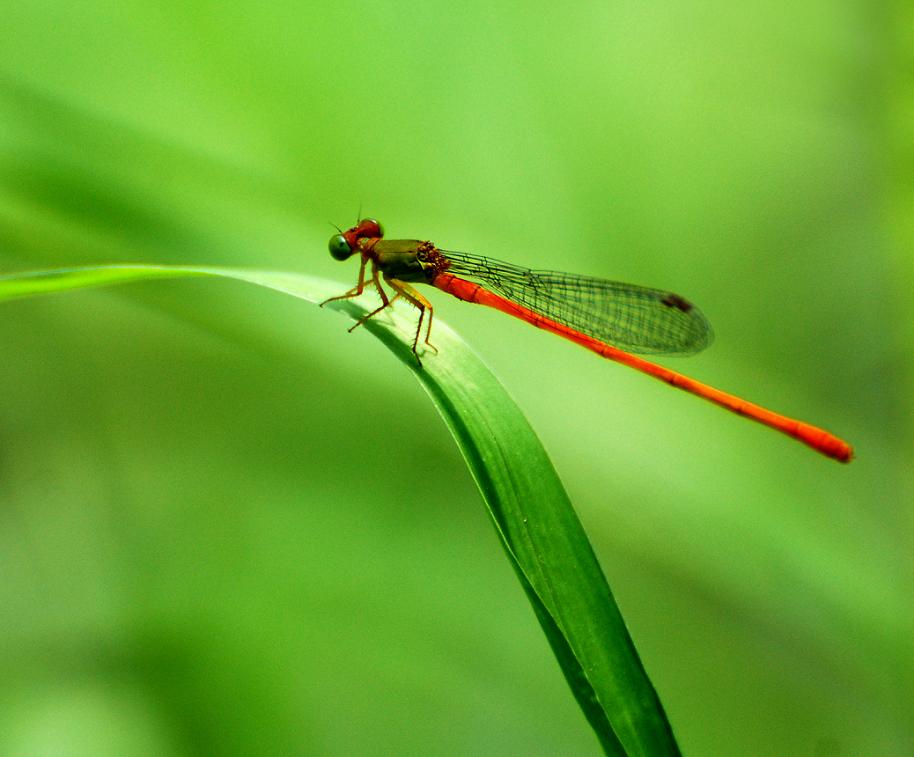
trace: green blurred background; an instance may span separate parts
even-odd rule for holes
[[[223,264],[294,270],[354,283],[357,265],[335,263],[325,249],[332,222],[346,227],[361,210],[382,220],[390,237],[428,237],[441,245],[518,262],[670,288],[696,300],[715,325],[717,341],[705,354],[670,366],[839,433],[856,445],[859,458],[844,468],[776,435],[499,314],[431,293],[438,315],[459,330],[500,376],[542,437],[584,521],[684,751],[691,755],[912,754],[914,523],[911,488],[914,71],[908,6],[850,0],[753,4],[689,0],[654,7],[640,3],[300,3],[5,0],[0,28],[0,266],[4,271],[115,261]],[[0,310],[0,749],[2,755],[369,754],[596,754],[598,744],[580,714],[504,556],[456,447],[418,384],[380,344],[330,312],[254,288],[207,280],[151,283],[9,303]]]

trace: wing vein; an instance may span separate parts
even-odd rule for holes
[[[545,270],[533,270],[481,256],[453,251],[441,251],[450,261],[449,273],[473,279],[500,295],[538,314],[599,340],[629,351],[644,354],[691,354],[706,348],[714,337],[710,325],[699,309],[677,294],[667,291],[591,277]]]

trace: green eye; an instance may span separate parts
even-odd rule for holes
[[[335,260],[343,261],[349,258],[354,252],[343,235],[336,235],[330,238],[328,246],[330,253]]]

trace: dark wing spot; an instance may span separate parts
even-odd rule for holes
[[[683,312],[688,313],[693,308],[692,304],[677,294],[671,293],[667,293],[661,301],[663,304],[669,307],[675,307]]]

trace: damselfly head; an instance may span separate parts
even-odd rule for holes
[[[375,219],[366,218],[359,221],[356,227],[354,227],[355,235],[358,238],[364,237],[373,238],[378,238],[383,237],[383,230],[380,222]]]
[[[356,252],[363,248],[361,239],[378,240],[383,236],[383,230],[378,220],[366,218],[361,220],[352,228],[331,237],[328,247],[332,256],[337,260],[344,261]]]

